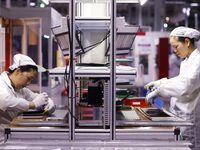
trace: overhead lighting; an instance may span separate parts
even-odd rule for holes
[[[44,35],[44,38],[49,39],[49,36],[48,35]]]
[[[140,3],[141,6],[145,4],[147,1],[148,0],[141,0]]]
[[[191,3],[190,6],[194,7],[198,7],[200,5],[197,3]]]
[[[49,0],[41,0],[47,5],[49,5]]]
[[[192,9],[188,8],[184,8],[183,7],[182,12],[188,16],[190,16],[190,10]]]
[[[28,4],[32,7],[36,6],[36,3],[35,2],[31,2]]]

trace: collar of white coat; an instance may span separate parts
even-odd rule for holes
[[[186,56],[186,59],[190,59],[193,58],[200,53],[200,52],[197,48],[191,53],[190,54],[187,58]]]
[[[195,57],[200,55],[200,51],[196,48],[190,55],[189,57],[185,58],[185,62],[184,60],[186,66],[188,66],[195,58]]]
[[[4,79],[5,83],[9,86],[8,87],[14,91],[14,89],[11,83],[11,81],[8,76],[8,72],[5,71],[1,74]]]

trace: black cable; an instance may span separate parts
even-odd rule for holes
[[[68,96],[68,100],[69,100],[69,93],[68,93],[68,89],[69,89],[70,68],[69,68],[69,73],[67,72],[67,68],[69,63],[69,61],[67,62],[66,69],[65,69],[65,76],[64,77],[65,80],[63,80],[67,82],[67,91],[66,91]],[[69,107],[66,108],[67,108],[71,116],[75,119],[75,123],[76,123],[76,125],[78,125],[78,119],[76,118],[77,117],[73,115]],[[75,97],[75,101],[76,101],[76,97]],[[64,90],[66,87],[64,87]],[[69,75],[68,74],[69,74]],[[64,85],[65,86],[65,85]],[[76,90],[75,90],[76,91]]]
[[[96,43],[83,49],[87,49],[87,48],[90,48],[90,49],[84,51],[87,52],[98,46],[99,45],[110,36],[110,32],[108,32],[108,34],[106,34],[106,36],[100,42]],[[90,48],[91,47],[91,48]]]
[[[84,48],[83,49],[84,53],[85,53],[93,49],[99,45],[110,36],[110,31],[108,31],[108,33],[106,35],[101,41],[94,44],[86,47]],[[80,55],[82,50],[81,50],[77,52],[77,55]],[[89,48],[91,49],[88,49]],[[87,49],[89,50],[86,50]]]

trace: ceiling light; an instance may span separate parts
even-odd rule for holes
[[[49,36],[48,35],[44,35],[44,38],[49,39]]]
[[[36,6],[36,3],[35,2],[31,2],[28,4],[32,7]]]
[[[191,3],[190,6],[195,7],[196,7],[200,4],[196,3]]]
[[[188,16],[190,15],[190,10],[192,9],[188,8],[184,8],[183,7],[182,12]]]
[[[144,5],[147,1],[148,0],[141,0],[140,3],[140,5]]]

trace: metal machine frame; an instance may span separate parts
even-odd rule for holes
[[[95,140],[107,141],[107,143],[116,146],[113,142],[117,141],[121,147],[121,143],[129,145],[132,147],[134,142],[135,147],[143,147],[143,148],[147,146],[161,148],[170,146],[173,147],[178,146],[182,148],[188,149],[187,146],[191,144],[185,140],[185,142],[177,141],[179,136],[174,133],[175,127],[184,126],[188,126],[192,125],[190,122],[178,121],[171,122],[154,120],[152,121],[147,120],[137,121],[122,121],[116,120],[116,78],[121,77],[134,78],[136,74],[136,70],[134,69],[126,71],[117,69],[116,64],[116,0],[110,0],[111,13],[110,24],[111,29],[110,34],[110,68],[102,68],[105,70],[83,70],[80,68],[75,67],[75,61],[76,57],[75,52],[75,45],[76,40],[75,31],[75,25],[76,21],[75,12],[75,4],[76,0],[70,0],[69,2],[70,14],[70,34],[69,39],[70,43],[69,62],[69,68],[58,68],[50,70],[50,76],[64,76],[66,72],[69,73],[69,112],[68,125],[64,126],[60,126],[53,123],[55,122],[49,121],[43,122],[42,127],[12,126],[7,127],[6,134],[10,142],[19,140],[21,141],[27,138],[28,134],[31,142],[23,143],[32,146],[31,143],[35,140],[40,140],[53,146],[60,144],[60,147],[64,147],[66,148],[69,141],[70,141],[73,147],[75,144],[79,145],[83,144],[82,142],[89,144],[91,143],[94,147],[95,145],[102,146],[102,141],[98,144]],[[77,127],[75,117],[75,113],[76,91],[74,81],[79,77],[90,77],[97,78],[102,78],[106,79],[104,86],[104,114],[103,124],[103,128],[85,128]],[[41,144],[39,141],[37,145]],[[51,143],[53,141],[56,143]],[[37,120],[35,123],[37,124]]]

